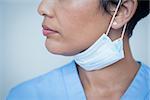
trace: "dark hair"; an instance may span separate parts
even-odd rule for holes
[[[133,32],[133,30],[136,25],[138,21],[145,17],[149,14],[149,9],[150,11],[149,6],[149,2],[150,4],[149,0],[137,0],[138,2],[138,6],[136,11],[134,15],[128,23],[127,25],[126,32],[128,33],[128,37],[131,37]],[[119,0],[102,0],[99,2],[103,5],[102,6],[107,13],[109,13],[110,10],[109,7],[110,4],[115,4],[116,6],[119,2]]]

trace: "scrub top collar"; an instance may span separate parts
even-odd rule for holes
[[[67,67],[62,69],[62,73],[63,75],[66,88],[66,92],[68,93],[68,99],[71,100],[73,98],[78,98],[78,100],[86,100],[86,98],[83,87],[80,80],[76,66],[74,59]],[[141,65],[134,79],[131,83],[128,88],[125,92],[123,96],[121,96],[121,100],[127,97],[131,97],[134,98],[132,97],[144,98],[148,92],[149,91],[147,87],[148,83],[144,82],[145,81],[147,80],[145,76],[143,79],[143,75],[146,73],[144,68],[141,66],[145,66],[145,65],[139,62],[137,62],[141,64]]]
[[[86,100],[86,97],[84,93],[84,89],[83,88],[80,80],[78,74],[76,66],[74,61],[73,61],[67,66],[66,67],[68,68],[64,68],[63,67],[62,72],[64,78],[64,82],[66,83],[64,83],[66,87],[66,89],[68,96],[68,100]]]

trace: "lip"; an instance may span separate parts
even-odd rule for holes
[[[46,36],[48,36],[54,34],[59,34],[59,32],[53,29],[48,27],[49,26],[43,25],[42,24],[43,29],[42,32],[43,30],[43,35]]]

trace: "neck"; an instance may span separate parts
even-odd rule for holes
[[[129,45],[129,41],[127,37],[125,37],[124,40],[124,44],[125,58],[105,68],[99,70],[93,71],[88,72],[83,69],[78,64],[77,66],[79,74],[81,81],[86,92],[87,91],[98,91],[100,90],[102,94],[105,91],[108,95],[108,91],[112,91],[113,89],[113,93],[115,91],[121,91],[122,93],[123,94],[133,79],[135,75],[138,70],[139,66],[133,58],[131,52]]]

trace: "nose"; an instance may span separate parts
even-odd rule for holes
[[[40,4],[38,8],[38,12],[41,16],[47,16],[51,18],[53,18],[54,17],[54,8],[52,3],[54,3],[54,2],[52,2],[52,1],[54,1],[54,0],[42,0],[42,2]],[[51,1],[51,2],[50,2]]]

